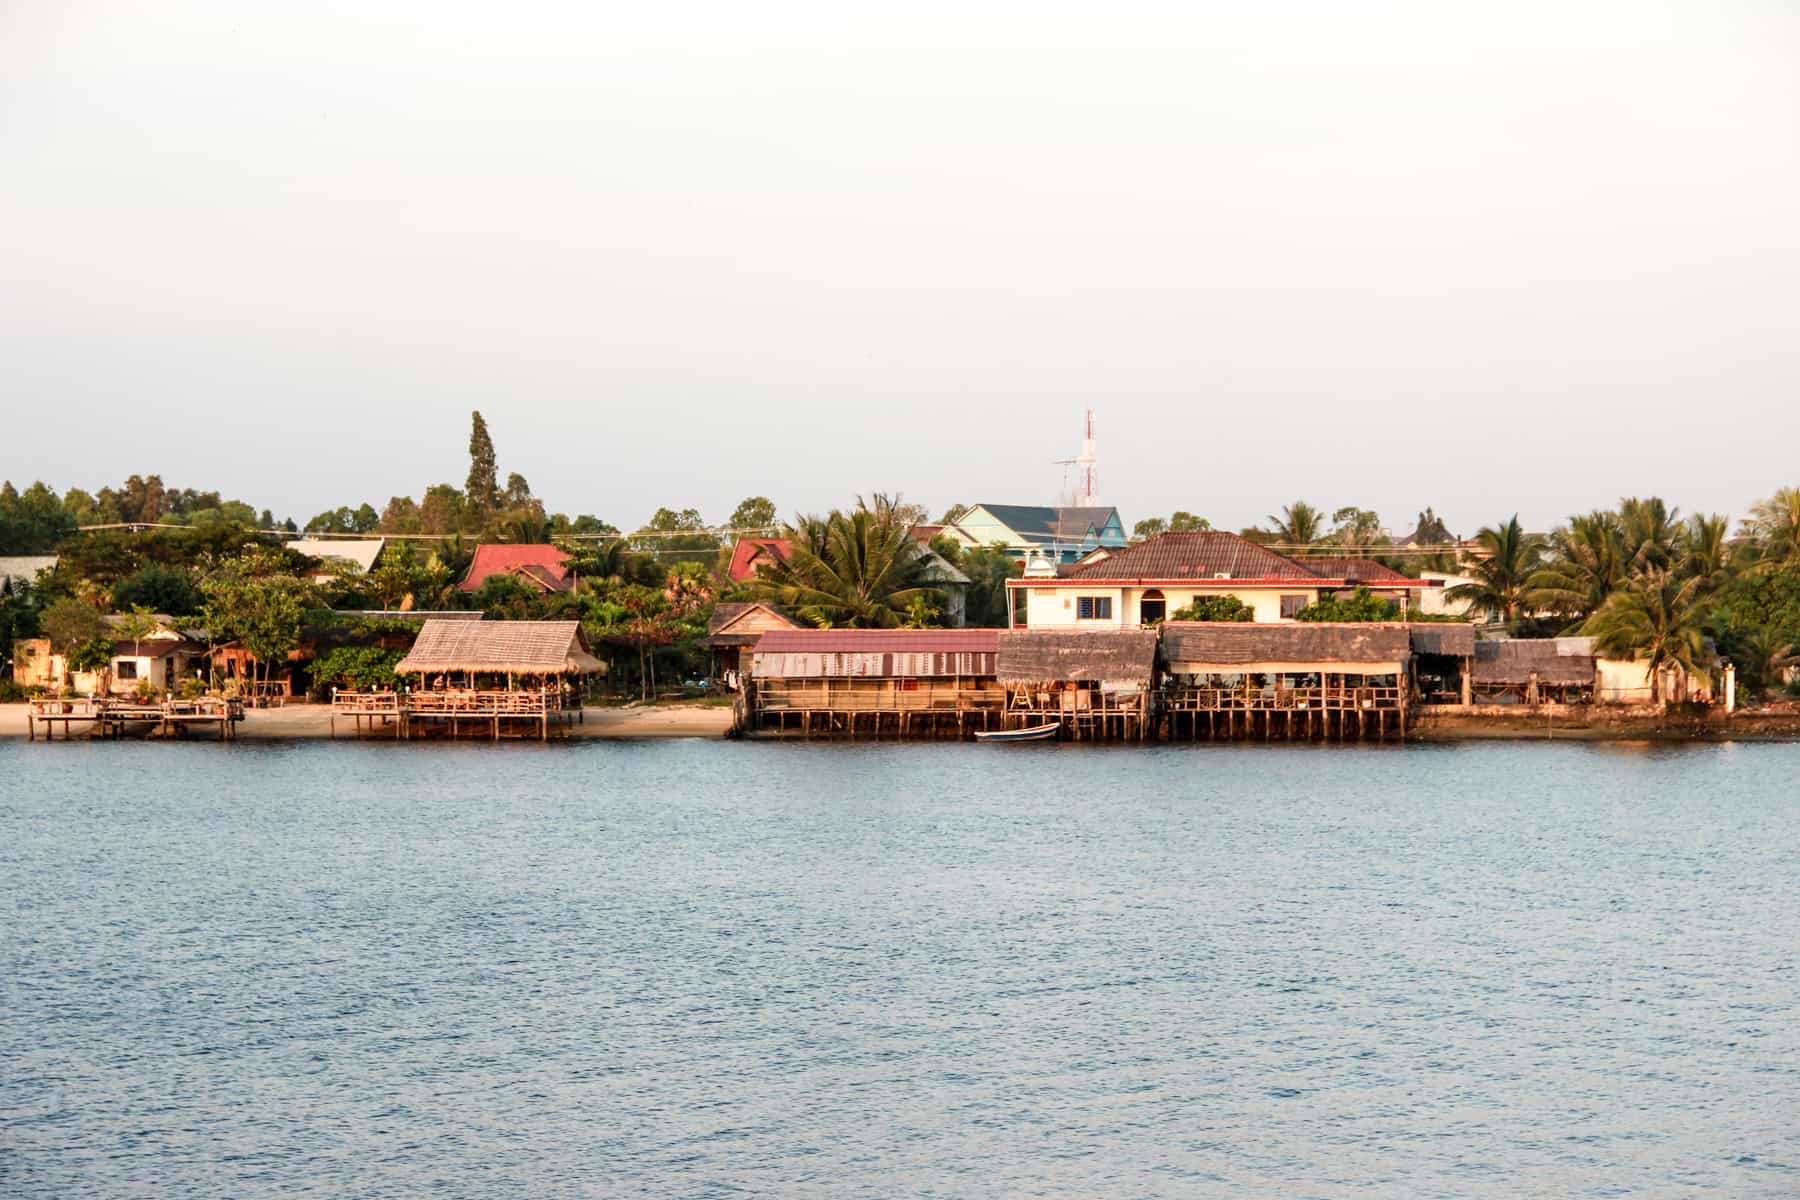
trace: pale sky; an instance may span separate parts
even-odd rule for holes
[[[464,478],[469,409],[485,412],[505,471],[521,471],[550,506],[633,526],[664,503],[722,520],[745,494],[769,494],[787,515],[884,489],[923,502],[1054,502],[1088,402],[1097,408],[1102,498],[1131,521],[1183,507],[1235,528],[1296,499],[1376,508],[1398,533],[1429,503],[1460,533],[1519,511],[1532,528],[1633,493],[1730,513],[1800,478],[1800,6],[1790,1],[1025,3],[319,3],[0,1],[0,476],[91,488],[150,471],[298,516]]]

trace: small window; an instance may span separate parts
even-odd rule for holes
[[[1108,596],[1083,596],[1076,599],[1076,614],[1078,620],[1112,620],[1112,598]]]
[[[1294,619],[1308,605],[1309,597],[1302,595],[1282,595],[1280,599],[1280,615],[1282,619]]]
[[[137,664],[135,660],[121,660],[116,665],[116,677],[121,681],[137,679]]]

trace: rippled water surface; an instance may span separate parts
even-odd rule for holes
[[[1669,750],[1516,744],[1374,749],[838,747],[681,742],[534,746],[0,744],[0,1193],[9,1196],[733,1196],[1800,1195],[1800,747],[1742,745]]]

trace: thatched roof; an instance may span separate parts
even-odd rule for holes
[[[396,673],[476,672],[526,674],[605,673],[606,665],[588,653],[576,621],[464,621],[433,619],[425,622],[411,652],[396,665]]]
[[[1165,622],[1161,628],[1163,657],[1173,671],[1184,673],[1305,670],[1338,666],[1366,667],[1401,666],[1411,657],[1409,627],[1396,623],[1291,623]]]
[[[1476,642],[1471,681],[1479,685],[1526,685],[1535,670],[1541,684],[1584,686],[1595,681],[1595,660],[1591,653],[1579,653],[1584,639],[1496,639]]]
[[[1431,622],[1408,625],[1412,653],[1456,657],[1471,657],[1474,653],[1475,639],[1473,626],[1464,622]]]
[[[999,636],[997,675],[1002,683],[1038,684],[1071,681],[1150,685],[1159,638],[1155,630],[1079,632],[1043,631],[1002,632]]]

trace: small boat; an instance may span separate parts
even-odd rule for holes
[[[1046,740],[1054,738],[1061,728],[1060,721],[1022,729],[980,732],[974,734],[977,740],[987,742],[1012,742]]]

